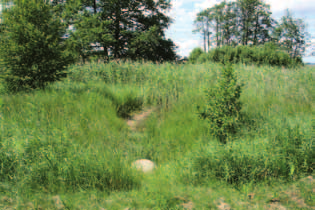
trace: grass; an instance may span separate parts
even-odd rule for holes
[[[217,209],[221,198],[234,209],[266,209],[266,201],[279,196],[281,205],[294,209],[307,209],[315,205],[313,193],[315,184],[304,184],[299,179],[314,174],[314,84],[314,67],[306,67],[299,69],[284,69],[266,66],[261,67],[238,65],[234,66],[238,81],[245,84],[241,97],[244,113],[251,118],[233,138],[232,142],[222,146],[219,141],[209,134],[207,121],[200,119],[197,114],[197,107],[206,105],[205,90],[214,86],[219,76],[222,66],[210,63],[199,65],[186,64],[182,65],[145,63],[103,64],[90,63],[84,66],[72,66],[66,79],[50,85],[46,89],[12,95],[8,94],[0,87],[2,100],[0,133],[0,207],[10,207],[20,209],[32,208],[55,209],[51,196],[58,195],[67,209],[123,209],[127,207],[135,209],[181,209],[180,204],[192,201],[195,209]],[[158,112],[153,113],[143,125],[145,132],[132,134],[125,123],[131,114],[149,106],[155,106],[159,108]],[[158,169],[150,176],[139,174],[130,167],[131,162],[141,158],[150,159],[158,165]],[[298,197],[303,199],[307,206],[302,207],[289,195],[284,192],[292,191],[292,184],[298,189]],[[247,198],[249,193],[255,193],[254,199]]]

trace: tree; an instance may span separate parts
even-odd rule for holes
[[[270,5],[266,5],[265,3],[259,1],[256,7],[254,12],[252,22],[253,20],[253,26],[251,29],[251,35],[248,40],[252,40],[253,45],[265,44],[263,43],[270,41],[270,37],[269,33],[272,29],[272,25],[276,22],[275,21],[271,16]]]
[[[207,44],[208,46],[208,51],[210,47],[210,36],[211,32],[209,30],[210,19],[209,19],[207,11],[203,11],[198,14],[196,19],[194,22],[195,27],[196,25],[196,29],[192,31],[194,32],[192,33],[200,32],[203,36],[203,44],[204,44],[203,48],[204,52],[207,52]]]
[[[138,53],[150,53],[145,45],[154,45],[156,50],[155,55],[160,52],[165,54],[165,55],[158,55],[160,61],[167,54],[164,53],[170,51],[174,54],[175,44],[170,40],[165,40],[165,36],[164,32],[171,22],[170,18],[163,13],[170,8],[170,3],[165,0],[153,1],[155,0],[102,0],[96,1],[85,0],[76,5],[75,4],[69,5],[69,10],[75,13],[74,17],[67,16],[68,20],[73,18],[76,30],[73,37],[72,42],[80,46],[80,42],[82,43],[81,48],[81,52],[85,45],[89,45],[89,42],[100,42],[104,48],[105,56],[109,58],[109,52],[111,52],[114,58],[134,58],[136,54],[141,58],[154,58],[151,56],[140,54]],[[94,13],[88,11],[87,7],[94,7]],[[81,36],[86,36],[84,44],[81,41]],[[147,34],[153,34],[149,40]],[[174,56],[169,57],[174,59]],[[167,47],[164,49],[160,48]]]
[[[139,60],[145,59],[143,60],[158,61],[160,62],[165,61],[172,61],[176,60],[177,57],[173,49],[176,48],[171,40],[165,40],[161,38],[156,27],[151,27],[148,31],[144,32],[137,32],[140,34],[135,35],[135,37],[131,42],[129,46],[131,50],[128,50],[128,57],[132,59],[133,60]]]
[[[3,68],[1,73],[5,80],[6,86],[9,91],[17,91],[30,88],[44,88],[48,83],[56,81],[66,76],[66,69],[68,65],[74,62],[74,59],[67,50],[66,44],[62,42],[61,36],[66,31],[66,26],[62,23],[60,18],[54,14],[52,6],[42,1],[28,0],[21,1],[15,0],[13,7],[4,11],[2,15],[6,26],[3,31],[0,40],[1,44],[0,55],[2,59],[1,64]]]
[[[193,49],[189,56],[189,58],[188,58],[190,62],[194,64],[200,56],[200,55],[204,53],[201,48],[196,48],[194,49]]]
[[[244,121],[245,117],[241,112],[242,106],[240,99],[241,94],[244,84],[237,84],[237,79],[234,74],[234,71],[231,64],[227,63],[222,70],[221,77],[219,77],[219,80],[215,87],[210,89],[206,91],[208,102],[206,109],[199,113],[200,117],[209,121],[209,128],[210,132],[220,140],[220,142],[225,144],[233,134],[236,134],[239,128]],[[198,111],[201,111],[199,106],[197,106]]]
[[[280,23],[279,22],[277,29],[276,27],[275,39],[279,41],[279,45],[284,49],[290,54],[292,58],[300,57],[305,51],[305,29],[306,25],[302,19],[295,19],[293,18],[291,13],[287,9],[285,16],[282,17]]]
[[[271,40],[270,34],[275,23],[275,22],[271,17],[270,6],[259,0],[239,0],[235,2],[230,2],[224,1],[219,4],[214,5],[212,8],[208,8],[197,14],[195,24],[197,27],[196,31],[202,33],[204,37],[204,42],[206,39],[206,34],[211,32],[215,33],[216,45],[218,48],[222,45],[232,45],[234,46],[240,43],[244,45],[251,44],[256,45],[263,44],[266,42]]]

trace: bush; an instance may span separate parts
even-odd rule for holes
[[[280,50],[272,43],[266,43],[265,45],[257,46],[243,46],[243,45],[235,47],[229,46],[224,46],[220,48],[216,48],[212,50],[207,53],[203,53],[202,55],[198,55],[197,50],[195,53],[199,56],[198,62],[204,63],[209,61],[219,63],[224,63],[228,62],[233,63],[237,63],[252,64],[261,65],[266,64],[264,65],[281,66],[290,67],[298,65],[304,65],[300,57],[292,59],[289,54]],[[195,63],[194,56],[191,57],[192,63]]]
[[[1,48],[0,52],[2,60],[2,77],[4,78],[5,84],[7,90],[13,92],[30,89],[43,88],[49,83],[59,80],[67,75],[65,71],[68,65],[74,62],[74,58],[67,50],[66,44],[62,43],[61,35],[66,32],[66,26],[62,24],[59,18],[55,16],[51,6],[43,2],[38,2],[31,0],[27,0],[22,2],[17,1],[13,7],[3,12],[4,21],[6,26],[1,37]]]
[[[201,48],[196,48],[194,49],[193,49],[188,58],[190,62],[194,64],[198,59],[200,55],[204,53]]]
[[[219,138],[222,143],[226,143],[227,140],[231,134],[236,134],[237,130],[241,123],[242,116],[240,112],[242,105],[239,99],[241,94],[241,85],[237,85],[233,74],[233,70],[230,63],[224,69],[223,67],[222,75],[216,88],[210,90],[207,96],[208,100],[208,104],[206,110],[201,113],[199,113],[202,118],[209,120],[210,130],[213,135]]]

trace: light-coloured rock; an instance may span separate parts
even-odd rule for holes
[[[54,202],[56,209],[61,210],[65,208],[65,206],[64,206],[62,201],[59,195],[55,195],[57,196],[53,196],[52,198]]]
[[[140,159],[132,163],[132,167],[136,168],[139,171],[141,171],[145,173],[152,172],[156,166],[155,166],[154,162],[151,161],[146,159]]]

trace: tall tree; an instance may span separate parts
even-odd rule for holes
[[[236,8],[236,4],[235,2],[231,2],[225,3],[227,2],[222,2],[222,7],[221,5],[222,12],[220,13],[224,14],[222,17],[222,44],[227,45],[228,45],[232,44],[233,38],[236,34],[237,27],[236,22],[237,24],[236,17],[236,11],[235,13]]]
[[[240,12],[239,11],[240,19],[241,20],[239,24],[241,29],[241,42],[243,45],[247,45],[250,37],[252,33],[251,29],[253,26],[253,20],[255,17],[255,10],[258,6],[260,2],[260,0],[238,0],[238,5]]]
[[[60,79],[66,76],[65,70],[69,64],[74,62],[73,56],[67,51],[67,47],[62,41],[61,37],[67,28],[55,14],[52,6],[42,1],[30,0],[13,0],[14,6],[3,12],[4,21],[5,27],[0,38],[1,44],[0,53],[2,61],[1,64],[3,68],[1,68],[8,90],[17,91],[27,88],[43,88],[49,83]]]
[[[95,5],[95,1],[85,0],[81,0],[80,6],[77,10],[77,17],[75,23],[75,27],[77,31],[77,38],[84,30],[88,34],[87,30],[91,30],[94,35],[89,36],[89,37],[102,44],[106,52],[111,52],[115,58],[127,58],[134,52],[143,52],[143,50],[147,48],[134,45],[135,42],[145,44],[158,45],[161,49],[162,46],[166,47],[165,43],[169,43],[168,51],[174,51],[174,44],[170,41],[165,40],[165,30],[169,25],[171,21],[169,17],[164,14],[169,9],[171,5],[169,1],[163,0],[156,1],[152,0],[99,0],[96,4],[97,8],[94,10],[94,14],[87,12],[85,12],[87,7],[91,7]],[[145,39],[146,36],[142,35],[141,32],[146,33],[146,32],[155,34],[152,38],[157,35],[161,38],[153,39],[149,39],[139,42],[139,39]],[[142,50],[132,49],[138,47]],[[86,19],[86,21],[82,23],[82,19]],[[163,53],[163,50],[158,51]],[[175,59],[173,55],[172,59]]]
[[[224,1],[219,4],[214,5],[212,8],[208,8],[198,14],[194,23],[198,26],[196,31],[201,32],[205,39],[206,29],[204,26],[205,23],[209,23],[210,29],[207,31],[212,31],[215,33],[216,45],[218,47],[222,45],[235,45],[239,43],[246,45],[250,43],[256,45],[265,43],[266,41],[270,41],[270,32],[275,22],[271,17],[270,6],[259,0],[239,0],[235,2],[230,2]]]
[[[209,19],[207,11],[203,11],[198,14],[196,19],[194,22],[194,24],[196,28],[193,32],[195,33],[198,32],[202,34],[203,36],[204,52],[207,52],[207,44],[209,50],[210,43],[210,39],[209,34],[210,36],[209,25],[210,19]]]
[[[287,10],[285,15],[282,17],[280,22],[276,30],[276,38],[279,42],[280,46],[284,48],[291,56],[291,57],[295,58],[302,55],[305,51],[305,29],[306,25],[302,19],[294,19],[292,15],[289,10]]]

